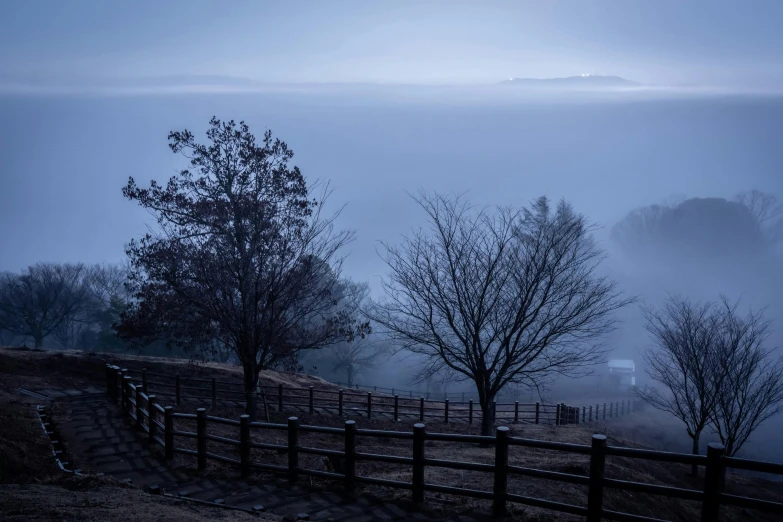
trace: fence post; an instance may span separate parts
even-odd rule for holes
[[[469,424],[472,424],[473,422],[473,402],[472,398],[469,402],[469,406],[468,419]]]
[[[399,420],[399,400],[398,395],[394,395],[394,422],[398,422]]]
[[[606,403],[603,403],[603,420],[606,420]]]
[[[170,406],[166,406],[163,410],[163,449],[166,456],[166,460],[170,460],[174,458],[174,423],[173,408]]]
[[[515,401],[514,406],[514,422],[515,424],[519,422],[519,402],[517,401]]]
[[[412,398],[412,390],[409,390],[409,398]]]
[[[112,388],[113,373],[114,371],[111,365],[108,362],[106,365],[106,392],[108,397],[113,399]]]
[[[492,509],[494,517],[498,518],[506,515],[507,483],[508,451],[508,441],[509,427],[501,426],[496,429],[496,445],[495,449],[493,501],[493,505]]]
[[[119,381],[120,389],[120,401],[121,409],[123,410],[123,414],[125,414],[127,410],[127,380],[125,379],[125,375],[122,370],[119,372],[120,382]]]
[[[424,498],[424,453],[425,431],[425,425],[421,423],[414,424],[413,435],[413,461],[412,482],[413,502],[423,502]]]
[[[146,395],[148,393],[148,389],[147,372],[146,368],[142,368],[142,383],[143,391]]]
[[[141,386],[137,385],[135,389],[135,396],[136,408],[135,406],[136,420],[135,424],[137,429],[141,431],[143,424],[142,401],[141,400],[142,391]]]
[[[175,378],[175,389],[176,401],[176,405],[180,405],[181,401],[181,379],[179,374],[177,374]]]
[[[367,397],[367,415],[369,421],[372,417],[372,396],[371,392],[368,392]]]
[[[288,417],[288,473],[289,481],[292,483],[296,482],[298,478],[298,435],[299,419],[296,417]]]
[[[246,414],[240,416],[240,472],[242,478],[246,478],[249,473],[250,447],[250,416]]]
[[[592,435],[592,444],[590,460],[590,467],[588,493],[588,507],[587,522],[600,522],[602,518],[602,512],[603,488],[605,461],[606,436],[598,434]]]
[[[113,385],[113,393],[114,403],[116,404],[117,400],[122,398],[123,373],[119,369],[115,369],[115,373]],[[121,400],[120,404],[123,405]]]
[[[420,422],[424,422],[425,413],[425,409],[424,403],[425,405],[425,401],[424,397],[420,397],[420,413],[419,418],[420,416]]]
[[[555,420],[555,424],[558,425],[560,424],[560,411],[561,407],[559,403],[556,406],[556,413]]]
[[[131,390],[132,379],[131,376],[126,374],[124,378],[125,395],[126,407],[123,415],[130,416],[132,415]]]
[[[155,411],[156,395],[149,395],[147,403],[148,415],[148,425],[149,429],[148,434],[149,435],[148,440],[151,446],[155,441],[155,432],[157,427],[155,424]]]
[[[719,519],[720,505],[720,495],[723,489],[723,458],[725,450],[723,445],[716,443],[709,443],[707,450],[707,460],[704,484],[704,497],[702,505],[702,509],[701,522],[717,522]]]
[[[609,407],[609,417],[610,419],[613,418],[613,413],[615,403],[614,402],[610,402]]]
[[[341,388],[338,392],[338,416],[342,417],[343,415],[343,393],[344,393],[342,389]]]
[[[108,362],[106,364],[105,370],[106,374],[106,392],[108,396],[111,396],[111,376],[110,378],[111,367]]]
[[[346,493],[353,493],[355,489],[355,437],[356,423],[352,420],[347,420],[345,423],[345,445],[344,449],[345,455],[344,467],[345,475],[345,487]]]
[[[537,402],[535,404],[535,424],[539,424],[540,412],[540,404],[541,403]]]
[[[314,413],[314,390],[313,386],[309,386],[309,413],[312,414]]]
[[[173,406],[166,406],[164,409],[164,427],[165,459],[169,460],[173,459],[174,449],[174,439]]]
[[[589,421],[592,422],[593,418],[592,420],[593,414],[592,416],[593,410],[591,405],[589,408]]]
[[[217,400],[217,395],[216,378],[212,378],[211,381],[211,397],[212,403],[214,406]]]
[[[494,424],[497,420],[497,401],[493,399],[492,409],[491,414],[492,412],[492,423]]]
[[[278,388],[278,411],[281,412],[283,411],[283,385],[279,383]]]
[[[444,423],[448,424],[449,420],[449,399],[445,399],[444,404]]]
[[[202,470],[206,469],[206,450],[207,444],[206,433],[206,408],[197,408],[197,458],[198,470]]]

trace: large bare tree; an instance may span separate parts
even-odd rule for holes
[[[69,318],[78,313],[87,303],[87,290],[83,280],[86,268],[80,264],[59,264],[39,263],[25,269],[19,274],[8,273],[0,274],[0,327],[17,335],[33,338],[35,347],[41,348],[46,337],[52,334]]]
[[[636,388],[640,397],[655,408],[673,415],[685,424],[687,433],[692,441],[692,453],[698,455],[701,434],[710,422],[716,407],[722,383],[719,360],[722,315],[720,308],[713,303],[694,303],[687,299],[671,295],[661,309],[649,307],[643,309],[646,321],[645,327],[653,340],[654,346],[644,352],[647,374],[663,387]],[[692,474],[697,475],[697,466],[693,465]]]
[[[374,304],[367,313],[400,347],[422,356],[425,363],[421,379],[448,367],[463,380],[471,380],[476,386],[482,411],[482,433],[489,434],[494,423],[491,405],[498,392],[511,382],[534,386],[553,374],[582,375],[605,354],[598,340],[615,326],[614,312],[631,301],[622,297],[614,282],[597,273],[604,256],[591,239],[591,226],[564,201],[553,209],[546,198],[537,199],[529,208],[474,208],[462,197],[422,194],[414,198],[427,215],[430,228],[413,232],[399,246],[383,245],[390,274],[383,282],[385,299]]]
[[[299,169],[288,165],[294,153],[267,130],[259,144],[245,123],[223,122],[212,118],[207,134],[208,144],[199,143],[188,130],[169,134],[170,149],[187,157],[191,166],[171,178],[165,186],[152,181],[149,188],[140,188],[131,177],[122,194],[149,210],[157,218],[158,229],[126,247],[131,267],[131,282],[135,287],[134,303],[117,328],[125,338],[168,339],[181,344],[202,345],[214,339],[235,351],[243,367],[249,413],[255,415],[255,392],[259,371],[292,360],[298,350],[319,347],[348,338],[362,329],[347,313],[335,307],[337,282],[341,263],[338,252],[352,237],[352,233],[334,231],[334,219],[321,214],[328,186],[320,199],[311,198],[311,191]]]
[[[730,456],[735,456],[759,425],[780,412],[783,399],[783,364],[773,348],[766,346],[769,338],[771,323],[764,318],[764,311],[750,311],[743,316],[737,310],[739,302],[733,305],[722,299],[722,331],[720,343],[720,364],[717,369],[726,377],[716,379],[723,382],[712,418],[712,424]]]

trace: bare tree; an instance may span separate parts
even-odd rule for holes
[[[743,317],[737,311],[738,303],[731,306],[724,297],[722,301],[722,331],[719,350],[720,362],[718,369],[725,377],[712,418],[712,424],[725,447],[728,455],[733,456],[738,452],[758,426],[780,411],[780,405],[783,400],[783,364],[770,348],[764,347],[770,333],[770,322],[764,319],[763,311],[750,311]]]
[[[351,340],[343,340],[325,346],[323,350],[309,350],[300,352],[298,359],[298,370],[309,371],[323,369],[333,375],[339,375],[338,379],[346,378],[349,386],[353,386],[357,375],[362,371],[374,367],[380,356],[386,352],[384,345],[376,340],[374,336],[371,340],[364,335]],[[351,317],[360,317],[361,310],[369,296],[369,288],[367,284],[344,279],[339,281],[335,287],[334,294],[336,298],[334,305],[334,310],[341,310]],[[368,334],[371,330],[368,326],[364,333]],[[325,277],[332,277],[328,273]]]
[[[646,207],[639,208],[630,212],[620,221],[614,225],[611,231],[611,237],[616,242],[627,252],[634,252],[657,244],[664,239],[663,223],[666,215],[675,207],[671,205],[653,205]]]
[[[19,335],[33,337],[36,348],[42,348],[44,338],[50,335],[69,317],[75,314],[85,306],[87,293],[82,281],[84,266],[80,264],[53,264],[39,263],[24,269],[20,275],[7,273],[0,275],[0,327]]]
[[[637,392],[643,400],[659,410],[670,413],[685,423],[688,436],[692,439],[692,453],[698,455],[701,434],[710,421],[717,405],[721,383],[716,377],[719,373],[719,349],[721,318],[720,310],[712,303],[698,304],[677,296],[670,296],[662,309],[644,308],[645,326],[656,346],[645,351],[646,370],[650,378],[663,385],[664,389],[652,388],[638,388]],[[697,475],[697,466],[693,465],[692,474]]]
[[[83,305],[68,315],[52,333],[52,337],[65,349],[94,349],[98,343],[106,343],[108,335],[115,335],[111,330],[112,321],[109,316],[116,316],[114,309],[118,299],[122,302],[128,302],[130,297],[125,286],[128,276],[127,267],[117,264],[98,264],[90,266],[86,266],[82,272],[80,283],[86,291]]]
[[[753,215],[760,230],[765,233],[770,240],[775,241],[783,239],[783,204],[773,195],[762,192],[754,189],[752,191],[739,193],[734,200],[745,206]]]
[[[123,264],[109,264],[105,263],[94,265],[88,268],[85,280],[88,289],[91,295],[105,308],[109,307],[113,298],[120,298],[128,301],[132,297],[128,291],[126,284],[129,277],[129,267]]]
[[[367,313],[400,347],[424,357],[423,379],[449,367],[463,380],[471,380],[476,386],[482,411],[482,433],[489,434],[494,423],[491,405],[497,393],[509,383],[535,384],[551,374],[582,375],[605,354],[597,340],[615,327],[614,312],[631,301],[621,298],[614,282],[596,274],[604,255],[591,241],[591,227],[563,201],[553,210],[546,198],[537,199],[529,209],[502,208],[475,210],[463,198],[421,194],[416,201],[429,217],[430,230],[414,232],[399,246],[383,245],[390,274],[382,283],[387,299],[374,304]]]
[[[335,310],[336,290],[341,263],[339,251],[353,237],[351,232],[335,232],[334,218],[321,215],[328,186],[320,199],[311,199],[311,190],[298,168],[288,165],[294,153],[268,130],[259,144],[244,123],[224,122],[212,118],[207,135],[209,144],[199,144],[188,130],[169,134],[170,149],[189,158],[191,169],[183,170],[164,186],[154,182],[144,190],[131,178],[122,193],[157,216],[158,229],[139,241],[132,241],[126,249],[131,263],[131,282],[135,287],[134,302],[117,327],[124,338],[149,340],[165,338],[181,345],[202,345],[213,339],[234,350],[243,368],[249,414],[255,416],[255,392],[259,371],[295,360],[297,351],[325,346],[363,331],[344,310]]]
[[[363,339],[357,339],[351,342],[341,342],[332,346],[327,349],[330,358],[333,372],[344,372],[348,387],[352,387],[355,383],[356,377],[361,373],[366,370],[374,368],[384,354],[387,353],[383,345],[379,342],[375,336],[370,336]]]

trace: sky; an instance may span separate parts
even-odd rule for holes
[[[72,0],[68,1],[0,2],[0,81],[86,82],[99,77],[134,79],[175,75],[212,75],[238,77],[270,82],[493,83],[511,77],[558,77],[585,74],[617,75],[647,84],[697,83],[742,86],[783,85],[783,40],[778,33],[783,21],[783,3],[778,0],[669,0],[409,1],[370,2],[354,0],[312,1],[135,1]]]

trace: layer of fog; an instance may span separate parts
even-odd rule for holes
[[[293,147],[296,162],[308,177],[332,180],[334,209],[346,203],[339,225],[359,231],[345,265],[345,276],[368,282],[376,293],[384,266],[374,251],[379,239],[394,242],[405,232],[422,224],[423,217],[404,192],[419,189],[464,192],[477,204],[525,204],[540,195],[566,199],[592,220],[606,227],[597,236],[611,254],[606,266],[627,291],[652,304],[660,303],[667,292],[678,292],[699,299],[716,299],[720,292],[753,307],[769,306],[772,320],[782,319],[781,282],[772,267],[760,272],[749,258],[742,263],[709,265],[709,259],[677,265],[663,260],[632,261],[620,255],[609,236],[610,227],[632,209],[666,201],[672,196],[732,198],[739,191],[755,188],[783,197],[783,153],[778,142],[783,130],[783,98],[646,92],[609,92],[562,96],[521,94],[507,90],[491,97],[464,90],[388,89],[382,92],[357,87],[354,92],[283,93],[216,95],[85,96],[49,96],[9,95],[0,97],[0,245],[2,269],[17,270],[36,261],[121,261],[126,240],[144,233],[149,217],[122,199],[120,189],[130,174],[143,184],[152,179],[164,180],[183,163],[166,148],[166,135],[170,130],[188,128],[200,135],[211,115],[247,121],[257,133],[268,127]],[[615,356],[639,359],[640,350],[649,345],[636,307],[623,313],[623,323],[608,343]],[[358,376],[357,381],[409,388],[407,363]],[[773,448],[770,435],[782,422],[768,424],[748,446],[761,455]],[[777,324],[775,341],[783,346],[782,324]]]

